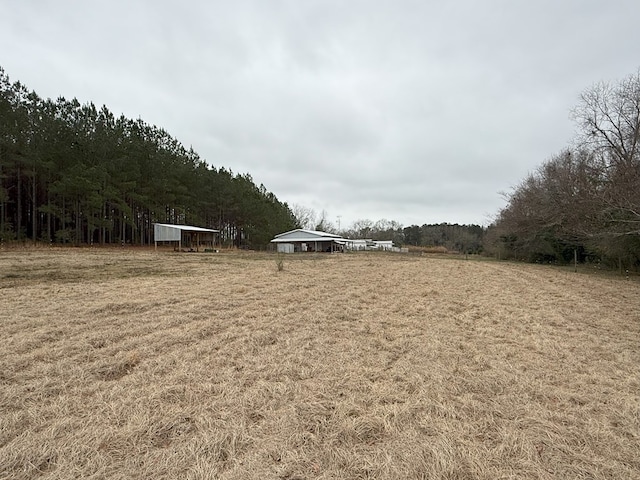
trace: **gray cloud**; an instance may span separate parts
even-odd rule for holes
[[[389,218],[406,224],[434,222],[487,223],[503,204],[500,194],[570,142],[574,129],[568,115],[580,92],[599,80],[616,80],[638,69],[640,4],[632,0],[605,2],[583,0],[516,2],[506,0],[441,2],[425,1],[286,1],[190,2],[52,2],[0,0],[3,14],[0,18],[0,63],[14,80],[20,80],[45,97],[65,96],[107,105],[111,110],[161,126],[212,164],[248,173],[283,200],[327,211],[331,219],[341,215],[343,225],[360,218]]]

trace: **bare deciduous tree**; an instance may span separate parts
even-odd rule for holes
[[[580,102],[572,111],[572,115],[581,130],[579,139],[584,146],[602,155],[602,160],[609,165],[621,163],[629,164],[638,161],[640,137],[640,69],[636,73],[627,77],[617,84],[613,84],[603,82],[596,84],[581,95]]]
[[[578,148],[564,151],[544,163],[537,171],[530,175],[507,196],[508,204],[500,213],[488,237],[501,244],[500,251],[509,250],[514,255],[530,259],[563,258],[568,250],[587,249],[622,264],[640,266],[640,70],[617,84],[599,83],[584,92],[572,114],[579,127]]]
[[[328,220],[328,215],[327,211],[323,209],[317,219],[317,225],[315,226],[315,230],[320,231],[331,233],[336,233],[337,230],[333,223]]]
[[[316,212],[312,208],[308,207],[298,204],[291,204],[290,209],[296,219],[299,228],[308,229],[310,230],[316,227]]]
[[[598,193],[602,206],[602,213],[609,223],[609,233],[620,235],[640,235],[640,70],[614,85],[607,83],[598,83],[583,93],[579,104],[573,111],[573,116],[581,130],[579,141],[593,152],[599,161],[599,175],[602,186]]]

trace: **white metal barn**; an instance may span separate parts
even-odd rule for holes
[[[157,248],[159,242],[168,242],[174,245],[180,252],[183,248],[187,248],[191,251],[198,251],[201,246],[213,249],[218,230],[192,226],[154,223],[154,236],[155,248]]]
[[[311,252],[329,252],[342,251],[345,243],[344,239],[338,235],[320,231],[301,229],[297,229],[276,235],[270,242],[276,244],[278,253]]]

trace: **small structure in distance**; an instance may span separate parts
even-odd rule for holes
[[[296,229],[276,235],[270,242],[276,244],[278,253],[311,252],[328,252],[343,251],[346,240],[339,235],[329,233],[320,231],[301,229]]]
[[[390,251],[399,251],[401,250],[394,246],[392,240],[383,240],[361,239],[347,239],[346,242],[346,248],[350,250],[357,251],[367,251],[371,250]]]
[[[215,244],[216,234],[220,232],[217,230],[193,226],[154,223],[154,241],[156,250],[159,242],[168,242],[174,245],[174,250],[177,246],[178,251],[182,251],[183,247],[187,248],[191,251],[199,251],[200,246],[213,250]]]

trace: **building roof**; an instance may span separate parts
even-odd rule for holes
[[[326,232],[302,229],[297,229],[279,234],[275,236],[271,243],[301,242],[326,241],[333,241],[342,240],[342,236]]]
[[[196,232],[211,232],[216,233],[220,231],[218,230],[205,228],[193,226],[184,225],[166,224],[158,223],[154,223],[154,225],[185,231]]]

